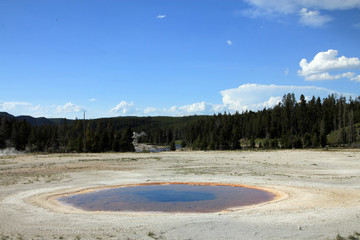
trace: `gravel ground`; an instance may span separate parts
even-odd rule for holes
[[[0,239],[193,239],[335,239],[337,234],[346,236],[360,230],[360,150],[345,150],[314,151],[300,150],[278,151],[172,152],[151,153],[57,154],[38,155],[30,154],[0,157]],[[278,198],[271,202],[214,213],[158,213],[144,212],[140,213],[86,212],[60,204],[55,198],[60,195],[91,188],[100,188],[109,186],[159,182],[186,182],[236,184],[260,187],[278,194]]]

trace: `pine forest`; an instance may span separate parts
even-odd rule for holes
[[[298,100],[290,93],[285,95],[280,103],[272,108],[260,110],[256,112],[250,111],[230,113],[220,113],[210,116],[158,117],[124,117],[93,119],[89,120],[79,119],[72,120],[62,119],[50,119],[47,123],[35,124],[24,118],[15,117],[4,113],[0,115],[0,149],[7,148],[15,148],[20,151],[37,152],[128,152],[134,151],[133,139],[134,133],[140,133],[137,141],[143,143],[166,146],[170,146],[173,151],[175,143],[183,148],[195,150],[234,150],[246,148],[280,149],[299,148],[340,147],[360,147],[360,97],[353,99],[347,99],[342,96],[331,95],[323,99],[313,97],[308,102],[302,94]]]

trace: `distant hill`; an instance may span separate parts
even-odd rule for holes
[[[31,124],[32,126],[36,126],[49,125],[55,124],[53,121],[44,117],[35,118],[31,116],[21,115],[23,116],[14,116],[6,112],[0,112],[0,117],[13,118],[14,118],[17,120],[24,120]]]
[[[0,117],[13,118],[14,116],[6,112],[0,112]]]
[[[49,120],[54,124],[58,124],[56,125],[60,124],[63,124],[65,118],[51,118],[47,119]],[[67,119],[66,118],[66,122],[69,123],[73,122],[75,120]]]
[[[30,116],[18,116],[17,115],[16,120],[24,120],[28,122],[33,126],[34,126],[51,125],[55,123],[44,117],[35,118]]]

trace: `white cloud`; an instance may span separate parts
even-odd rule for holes
[[[162,19],[166,17],[166,15],[159,15],[155,18],[160,19]]]
[[[277,85],[246,84],[244,84],[236,88],[224,90],[220,92],[223,98],[223,105],[232,112],[237,111],[241,112],[247,110],[252,110],[254,111],[263,109],[264,107],[269,108],[279,103],[281,100],[284,94],[290,93],[294,93],[298,99],[302,93],[306,97],[310,98],[313,96],[319,96],[323,98],[333,93],[340,95],[356,97],[351,94],[337,92],[329,89],[316,87],[312,86],[299,86]]]
[[[91,102],[94,102],[98,100],[94,98],[92,98],[88,100]]]
[[[282,97],[279,96],[275,97],[271,96],[268,100],[262,103],[259,103],[256,107],[256,109],[270,108],[276,105],[280,102],[282,101]]]
[[[200,112],[204,112],[207,106],[205,102],[201,102],[199,103],[195,103],[188,105],[186,105],[179,107],[179,109],[185,112],[190,114]]]
[[[256,9],[261,9],[259,10],[270,12],[274,12],[286,14],[293,13],[303,8],[307,8],[327,10],[345,10],[357,8],[360,8],[360,0],[325,0],[321,1],[307,0],[244,0]]]
[[[351,80],[356,82],[360,82],[360,75],[358,75],[352,78],[351,79]]]
[[[320,15],[320,12],[318,11],[311,11],[306,8],[302,8],[299,12],[300,19],[299,22],[304,25],[306,26],[315,27],[320,27],[324,25],[326,23],[333,20],[332,19],[332,18],[328,16],[324,15]]]
[[[244,0],[254,7],[253,11],[263,12],[268,13],[275,12],[284,13],[286,14],[294,12],[298,6],[292,1],[282,0]]]
[[[175,114],[180,115],[176,113],[178,113],[178,107],[176,106],[172,106],[171,108],[167,110],[166,108],[162,111],[167,112],[169,112]]]
[[[16,116],[23,115],[30,115],[35,117],[39,117],[44,116],[44,108],[40,105],[36,105],[36,106],[31,103],[27,102],[8,102],[0,101],[0,111],[8,112],[9,113]]]
[[[120,103],[110,110],[110,113],[117,114],[121,114],[123,115],[128,114],[132,114],[135,110],[134,106],[134,102],[130,102],[122,101]]]
[[[327,22],[331,21],[331,17],[323,15],[321,15],[320,10],[326,10],[330,11],[337,10],[347,10],[356,8],[360,9],[360,0],[322,0],[324,1],[318,0],[245,0],[252,8],[242,11],[243,15],[250,17],[268,16],[294,14],[300,12],[300,22],[306,26],[317,27],[321,26]]]
[[[225,106],[222,104],[211,104],[212,106],[212,112],[209,113],[209,114],[222,112],[226,110]]]
[[[355,74],[356,73],[351,72],[348,72],[340,74],[332,75],[327,72],[322,72],[324,73],[311,74],[313,75],[306,76],[306,80],[309,81],[316,81],[331,80],[335,80],[343,78],[347,78],[352,79]]]
[[[148,114],[162,116],[177,116],[200,115],[210,115],[226,111],[233,113],[236,111],[242,112],[248,110],[256,111],[265,108],[271,108],[281,102],[284,94],[290,93],[294,93],[298,100],[303,93],[306,99],[310,99],[314,96],[324,98],[331,94],[335,94],[342,95],[348,98],[351,96],[356,98],[356,95],[334,91],[329,89],[311,86],[300,86],[278,85],[245,84],[238,87],[239,88],[226,89],[220,92],[222,96],[222,104],[215,104],[204,102],[205,101],[179,106],[174,106],[162,109],[151,107],[145,109],[143,113]]]
[[[10,111],[21,108],[24,108],[29,110],[33,108],[33,105],[31,103],[25,102],[1,102],[0,100],[0,110],[3,111],[7,112]]]
[[[232,45],[233,44],[231,40],[227,40],[227,44],[230,45]]]
[[[156,115],[161,116],[167,115],[165,116],[179,116],[200,115],[210,115],[216,113],[222,112],[226,109],[225,108],[223,104],[217,104],[207,103],[203,101],[186,105],[178,106],[173,106],[169,108],[165,108],[161,109],[152,107],[149,107],[144,110],[144,114],[151,114],[152,116]]]
[[[331,49],[325,52],[319,52],[309,64],[307,59],[303,58],[299,64],[301,68],[298,72],[298,76],[303,76],[307,81],[326,80],[331,80],[343,78],[348,78],[350,79],[354,77],[355,73],[349,72],[332,75],[333,74],[328,73],[334,71],[339,71],[360,69],[360,59],[355,57],[351,58],[348,58],[344,56],[337,57],[339,51]]]
[[[29,115],[35,117],[58,117],[75,118],[74,112],[75,113],[81,112],[85,109],[83,107],[73,104],[69,102],[64,105],[35,105],[31,103],[27,102],[8,102],[0,101],[0,111],[4,111],[9,113],[15,116],[24,115]]]
[[[224,110],[224,106],[220,104],[215,104],[207,103],[203,101],[204,102],[200,102],[187,105],[179,106],[174,106],[167,110],[165,110],[173,115],[181,116],[192,115],[204,115],[216,113],[221,112]]]
[[[66,103],[65,105],[61,106],[62,105],[57,106],[56,111],[54,112],[59,113],[77,113],[85,110],[84,109],[82,106],[76,105],[70,102]]]
[[[144,109],[144,113],[146,114],[153,113],[158,111],[159,110],[153,107],[148,107]]]

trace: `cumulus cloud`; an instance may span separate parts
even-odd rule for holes
[[[173,107],[158,109],[160,108],[149,107],[144,110],[144,114],[148,114],[153,116],[155,115],[162,116],[166,115],[167,116],[179,116],[200,115],[210,115],[216,113],[222,112],[226,109],[225,108],[223,104],[217,104],[207,103],[205,101],[179,106],[171,106]]]
[[[221,112],[224,110],[224,106],[220,104],[217,104],[207,103],[203,101],[201,102],[195,103],[187,105],[179,106],[174,106],[168,109],[167,111],[173,115],[181,116],[192,115],[196,115],[194,114],[200,115],[204,115],[216,113]]]
[[[256,109],[270,108],[276,105],[280,102],[281,102],[282,98],[282,97],[279,96],[275,97],[271,96],[268,100],[262,103],[257,104]]]
[[[157,108],[152,107],[148,107],[144,109],[144,113],[146,114],[153,113],[159,110],[155,109]]]
[[[188,105],[186,105],[179,107],[179,109],[187,113],[191,113],[190,114],[198,112],[203,112],[205,111],[207,107],[211,107],[204,102],[199,102],[201,103],[195,103]]]
[[[132,114],[135,110],[134,106],[134,102],[121,101],[120,103],[115,106],[115,107],[110,110],[110,113],[115,114],[122,114],[120,115]]]
[[[300,9],[305,8],[317,9],[328,10],[345,10],[357,8],[360,8],[360,0],[341,0],[343,1],[333,0],[318,1],[310,0],[244,0],[252,6],[257,9],[262,9],[260,10],[271,12],[275,12],[287,14],[296,12]]]
[[[244,0],[250,4],[253,8],[250,10],[255,13],[255,11],[258,15],[263,14],[275,12],[287,14],[290,13],[295,12],[298,6],[291,1],[283,0]]]
[[[43,107],[39,105],[35,105],[31,103],[27,102],[9,101],[8,102],[4,101],[0,101],[0,111],[2,111],[7,112],[16,116],[21,115],[30,115],[35,117],[39,116],[43,116]]]
[[[162,19],[166,17],[166,15],[159,15],[155,18],[160,19]]]
[[[299,64],[301,68],[298,72],[298,76],[302,76],[308,81],[333,80],[343,78],[347,78],[351,79],[355,76],[355,72],[349,72],[333,74],[329,73],[336,71],[353,70],[360,69],[360,59],[356,57],[349,58],[344,56],[337,57],[339,51],[331,49],[325,52],[319,52],[310,63],[304,57]]]
[[[225,108],[233,112],[236,111],[243,112],[241,111],[251,110],[255,111],[260,110],[264,108],[270,108],[278,104],[282,99],[283,95],[289,93],[294,93],[298,99],[302,93],[305,97],[310,98],[313,96],[319,96],[323,98],[333,93],[349,97],[349,96],[356,97],[351,94],[337,92],[329,89],[317,87],[309,86],[299,86],[277,85],[246,84],[244,84],[237,88],[229,89],[224,90],[220,92],[222,96],[223,104]]]
[[[232,45],[233,44],[231,40],[227,40],[227,44],[230,45]]]
[[[98,100],[94,98],[92,98],[88,100],[91,102],[94,102]]]
[[[77,113],[85,110],[84,109],[82,106],[81,106],[74,104],[70,102],[66,103],[65,105],[61,105],[57,106],[56,111],[56,113]]]
[[[360,75],[359,75],[352,77],[351,80],[356,82],[360,82]]]
[[[319,73],[310,75],[305,77],[307,81],[316,81],[331,80],[335,80],[343,78],[347,78],[352,79],[355,74],[356,73],[348,72],[340,74],[332,75],[327,72],[323,72],[325,73]]]
[[[83,111],[85,109],[81,106],[69,102],[63,105],[54,105],[56,104],[48,105],[35,105],[31,103],[27,102],[10,102],[0,101],[0,111],[4,111],[9,113],[15,116],[24,115],[29,115],[35,117],[58,117],[75,118],[74,113],[78,113]]]
[[[344,1],[332,0],[319,1],[309,0],[244,0],[252,7],[243,11],[243,15],[251,17],[257,17],[266,15],[271,16],[276,15],[280,15],[293,14],[298,13],[300,17],[300,22],[306,26],[317,27],[321,26],[326,23],[332,20],[332,18],[328,16],[320,14],[320,10],[326,10],[330,11],[337,10],[347,10],[356,8],[360,8],[360,0],[342,0]]]
[[[320,15],[320,12],[318,11],[311,11],[306,8],[302,8],[299,12],[300,19],[299,22],[304,25],[306,26],[315,27],[320,27],[324,25],[326,23],[332,20],[332,18],[328,16],[324,15]]]
[[[34,107],[33,106],[31,103],[25,102],[4,102],[0,101],[0,110],[6,112],[11,111],[15,109],[22,108],[30,109]]]
[[[200,115],[211,115],[226,111],[232,113],[237,112],[235,111],[242,112],[248,110],[256,111],[266,108],[271,108],[278,104],[282,101],[284,95],[288,93],[294,93],[298,100],[303,93],[306,99],[310,99],[314,96],[324,98],[332,94],[342,95],[348,98],[351,97],[355,98],[355,94],[344,93],[335,91],[325,88],[310,86],[273,85],[252,84],[248,84],[244,84],[236,88],[226,89],[220,92],[222,99],[222,104],[217,104],[209,103],[204,101],[180,106],[173,106],[168,108],[158,109],[160,108],[149,107],[144,110],[144,114],[163,116],[177,116]]]

